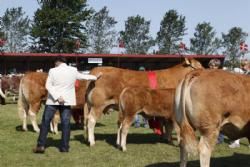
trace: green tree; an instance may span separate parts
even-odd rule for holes
[[[28,40],[30,29],[30,20],[27,15],[25,18],[25,12],[23,12],[21,7],[17,7],[19,8],[11,8],[6,10],[2,18],[2,36],[5,36],[6,40],[7,40],[3,48],[5,50],[3,51],[12,52],[19,52],[28,50]],[[4,31],[4,35],[3,33]]]
[[[190,51],[196,54],[204,54],[202,55],[211,54],[217,54],[221,45],[221,40],[218,38],[214,36],[216,36],[216,32],[214,31],[212,25],[211,27],[210,23],[204,22],[198,24],[195,29],[194,37],[190,39],[190,45],[191,43],[190,50]]]
[[[3,30],[2,21],[2,17],[0,17],[0,52],[4,51],[3,50],[3,47],[5,43],[5,36]]]
[[[185,17],[181,15],[178,14],[176,10],[169,10],[165,15],[163,19],[160,24],[160,29],[158,33],[157,34],[157,38],[156,38],[158,45],[159,49],[159,53],[164,54],[173,54],[178,53],[179,48],[179,44],[185,34],[185,32],[187,29],[185,27]]]
[[[57,52],[61,53],[63,52],[67,53],[71,53],[78,49],[76,45],[76,40],[80,40],[80,48],[85,48],[87,44],[87,38],[85,30],[84,23],[90,17],[92,10],[87,8],[86,0],[45,0],[45,1],[39,1],[41,8],[35,12],[34,21],[32,28],[31,35],[33,40],[33,44],[32,49],[38,52]]]
[[[237,67],[239,64],[240,57],[244,54],[240,51],[240,44],[245,41],[248,35],[247,33],[242,30],[242,28],[238,27],[232,27],[227,34],[222,33],[222,37],[223,41],[222,42],[224,49],[225,47],[224,55],[225,53],[227,60],[228,58],[229,66],[232,68]]]
[[[138,15],[137,16],[133,17],[135,16],[128,17],[128,18],[125,22],[125,31],[121,31],[120,34],[121,39],[123,42],[125,46],[126,52],[129,54],[146,54],[148,51],[154,44],[153,38],[151,37],[149,33],[150,25],[150,21],[147,21],[142,17]]]
[[[88,46],[89,46],[88,50],[93,53],[110,53],[111,48],[114,47],[116,39],[117,33],[114,28],[116,23],[117,23],[114,18],[109,16],[109,12],[107,9],[107,7],[103,7],[100,11],[96,12],[91,18],[91,19],[86,22],[86,26],[88,39]]]
[[[0,17],[0,39],[4,39],[5,37],[3,30],[3,24],[2,17]]]

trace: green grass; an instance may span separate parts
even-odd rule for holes
[[[175,167],[179,166],[179,148],[165,143],[149,129],[141,128],[135,128],[131,127],[128,135],[127,146],[127,152],[124,153],[115,147],[116,135],[117,128],[116,124],[117,118],[117,113],[112,113],[109,115],[103,116],[99,121],[95,129],[96,145],[90,148],[84,141],[83,130],[74,128],[73,123],[70,144],[71,148],[69,153],[60,153],[57,148],[60,141],[60,134],[58,135],[49,134],[47,142],[48,146],[44,155],[37,154],[33,154],[31,150],[35,146],[38,135],[31,130],[31,126],[29,126],[29,132],[24,132],[20,131],[21,126],[21,122],[18,117],[16,104],[8,104],[0,107],[0,167],[11,167],[15,166],[20,167],[47,167],[51,166],[56,167],[62,167],[66,166],[77,167],[136,167],[160,167],[164,166],[171,167]],[[240,148],[234,149],[228,149],[228,142],[220,145],[216,146],[211,163],[211,166],[218,167],[250,167],[250,150],[247,146],[247,141],[244,139]],[[199,161],[194,157],[188,164],[188,166],[197,167],[199,166]],[[40,111],[38,123],[40,123],[41,113]]]

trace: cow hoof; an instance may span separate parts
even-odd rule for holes
[[[29,130],[26,128],[22,128],[22,132],[23,131],[25,132]]]
[[[126,147],[122,147],[122,151],[125,152],[127,151]]]
[[[91,148],[92,147],[96,144],[94,143],[91,143],[89,144]]]
[[[36,129],[35,131],[36,133],[40,133],[40,129]]]

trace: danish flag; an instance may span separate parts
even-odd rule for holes
[[[179,47],[181,49],[186,50],[187,49],[185,44],[182,42],[180,42]]]
[[[240,45],[240,50],[243,51],[248,51],[248,45],[243,42],[241,42]]]
[[[76,50],[77,49],[79,49],[81,44],[79,39],[77,39],[75,43]]]
[[[2,47],[5,43],[6,41],[5,40],[0,38],[0,47]]]

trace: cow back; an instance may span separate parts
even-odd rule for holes
[[[127,86],[140,86],[148,88],[150,87],[148,73],[147,71],[137,71],[112,67],[95,67],[90,74],[97,75],[102,72],[102,76],[95,82],[94,88],[99,91],[99,94],[102,94],[107,100],[112,98],[117,100],[123,88]],[[184,62],[175,66],[171,68],[160,70],[153,71],[156,76],[156,80],[158,87],[156,87],[162,89],[167,88],[176,88],[177,85],[184,76],[191,71],[197,68],[203,68],[201,64],[194,59],[190,59],[188,64]],[[99,95],[96,95],[96,98],[98,98]],[[89,89],[87,93],[90,93]]]

